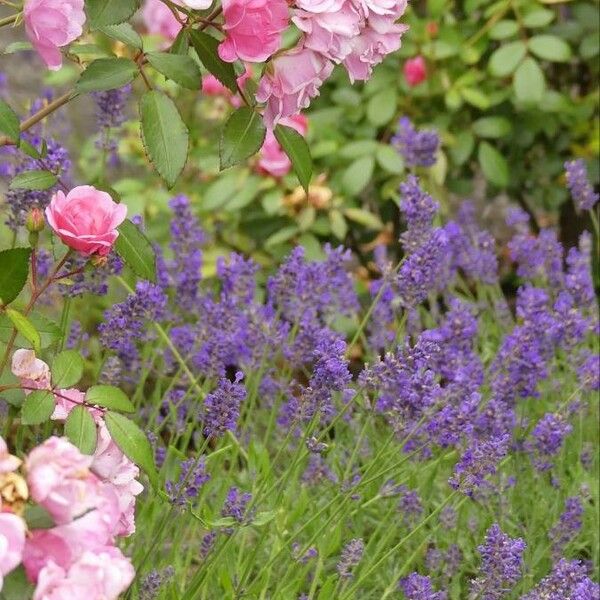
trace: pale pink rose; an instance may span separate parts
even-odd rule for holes
[[[211,74],[204,76],[202,82],[202,93],[208,96],[220,96],[228,99],[232,107],[239,108],[243,103],[238,93],[234,95],[230,89],[225,86],[215,77]],[[245,72],[237,78],[237,83],[240,89],[244,89],[247,81],[252,77],[252,70],[249,65],[245,65]]]
[[[146,0],[142,12],[142,18],[147,29],[150,34],[160,35],[169,41],[174,41],[180,31],[182,26],[172,13],[168,6],[159,0]],[[172,0],[176,4],[182,4],[177,0]]]
[[[256,97],[259,102],[267,102],[263,116],[267,128],[274,129],[275,125],[283,118],[293,116],[309,106],[311,99],[319,94],[319,89],[323,82],[330,76],[333,69],[333,63],[321,55],[307,48],[300,47],[280,55],[273,59],[269,69],[264,74],[260,81]]]
[[[209,8],[214,0],[182,0],[182,4],[193,10],[203,10]]]
[[[296,11],[292,20],[300,30],[305,33],[304,46],[313,50],[338,63],[348,56],[352,50],[352,40],[359,35],[364,24],[364,20],[350,0],[346,0],[335,12],[320,12],[316,14],[306,11]]]
[[[68,523],[98,504],[98,481],[89,469],[92,463],[92,457],[84,455],[73,445],[64,438],[51,437],[29,453],[25,463],[29,488],[32,498],[46,509],[58,524]]]
[[[379,15],[394,15],[396,19],[404,13],[406,6],[406,0],[353,0],[366,17],[372,14]]]
[[[26,34],[37,52],[50,70],[59,70],[62,65],[62,56],[59,48],[67,45],[76,39],[82,34],[85,21],[84,0],[26,0],[23,9]]]
[[[84,405],[85,393],[75,388],[57,390],[54,395],[56,406],[51,418],[52,420],[63,421],[67,418],[70,412],[78,405]],[[86,406],[85,407],[98,425],[103,421],[103,411],[97,408]]]
[[[98,190],[92,186],[77,186],[66,195],[60,190],[52,198],[50,203],[45,212],[50,226],[66,245],[87,256],[94,254],[103,256],[109,253],[118,236],[117,227],[126,219],[127,207],[123,204],[116,204],[108,193]]]
[[[408,85],[412,87],[418,85],[427,79],[427,69],[425,59],[421,56],[417,56],[408,60],[404,63],[403,72],[405,78]]]
[[[296,6],[300,9],[314,13],[332,13],[340,10],[346,1],[347,0],[296,0]]]
[[[222,61],[233,62],[238,59],[250,62],[264,62],[281,47],[281,34],[288,27],[289,19],[289,10],[286,0],[222,0],[224,19],[225,40],[219,45],[218,51]]]
[[[3,588],[3,578],[21,563],[25,542],[25,535],[26,529],[25,522],[17,515],[5,512],[0,514],[0,590]]]
[[[351,41],[352,51],[343,61],[352,82],[359,80],[368,80],[371,76],[373,67],[382,62],[387,55],[398,50],[401,45],[401,35],[407,30],[408,26],[394,22],[401,15],[381,16],[374,14],[368,18],[367,25],[362,31],[360,35]]]
[[[77,598],[85,598],[89,600],[117,600],[120,594],[126,591],[135,576],[135,572],[129,559],[124,556],[119,549],[112,547],[107,547],[94,551],[86,551],[67,570],[53,562],[49,562],[39,574],[38,583],[32,600],[73,600]]]
[[[21,384],[30,387],[38,389],[49,389],[50,385],[50,370],[48,365],[42,360],[37,358],[33,350],[19,349],[14,352],[12,359],[11,368],[12,373],[21,380]],[[31,391],[25,390],[26,395]]]
[[[292,166],[291,161],[282,149],[271,130],[267,130],[265,141],[260,151],[260,155],[258,165],[260,171],[275,177],[282,177],[290,171]],[[306,135],[308,124],[307,118],[301,114],[280,120],[281,125],[292,127],[302,135]]]
[[[139,469],[132,461],[128,459],[114,442],[102,421],[98,431],[98,442],[91,469],[102,481],[111,486],[115,492],[118,501],[119,515],[118,523],[114,532],[118,536],[128,536],[135,532],[135,506],[136,498],[144,489],[142,484],[137,479],[139,475]]]
[[[20,465],[22,461],[18,457],[14,456],[9,453],[7,445],[4,439],[0,435],[0,474],[4,473],[8,473],[13,471],[17,469]]]
[[[115,530],[118,526],[119,512],[118,499],[112,486],[102,483],[98,483],[97,507],[67,524],[59,525],[49,529],[31,531],[26,540],[23,562],[28,577],[32,582],[36,582],[40,571],[51,561],[66,569],[86,550],[96,550],[114,542]]]

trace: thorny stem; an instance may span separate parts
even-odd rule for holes
[[[17,13],[0,19],[0,27],[13,24],[14,23],[18,20],[21,15],[21,13]]]

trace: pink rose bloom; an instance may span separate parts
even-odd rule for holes
[[[50,70],[59,70],[62,65],[62,56],[59,48],[68,45],[82,34],[85,21],[84,0],[26,0],[23,8],[26,34],[37,52]]]
[[[18,457],[14,456],[9,453],[7,445],[4,439],[0,435],[0,474],[4,473],[8,473],[13,471],[17,469],[20,465],[22,461]]]
[[[352,40],[359,35],[364,24],[364,20],[350,0],[348,0],[333,12],[321,12],[317,14],[306,11],[297,11],[292,19],[298,28],[305,33],[304,46],[313,50],[338,63],[342,61],[352,50]]]
[[[282,177],[290,171],[292,166],[291,162],[288,157],[283,151],[271,129],[266,132],[265,141],[260,151],[260,156],[258,164],[260,171],[275,177]],[[303,136],[307,133],[308,121],[302,113],[291,117],[282,119],[279,124],[288,126],[293,128]]]
[[[408,60],[404,63],[403,72],[405,78],[408,85],[412,87],[418,85],[427,79],[427,71],[425,59],[421,56],[417,56]]]
[[[25,521],[13,513],[0,513],[0,590],[2,590],[4,577],[19,565],[22,559],[25,542],[25,534],[26,530]]]
[[[57,526],[50,529],[34,530],[27,537],[23,558],[23,562],[28,578],[33,582],[37,581],[40,571],[51,561],[66,569],[86,550],[94,551],[113,543],[115,526],[117,526],[119,515],[118,500],[114,491],[108,484],[99,484],[98,508],[88,512],[83,516],[67,524]]]
[[[365,16],[369,16],[370,14],[381,15],[393,15],[397,18],[404,13],[406,6],[406,0],[353,0],[359,7]]]
[[[202,93],[208,96],[220,96],[229,99],[230,103],[233,107],[238,108],[243,104],[239,94],[234,95],[231,90],[222,84],[216,77],[209,73],[208,75],[204,76],[202,82]],[[245,72],[237,78],[238,87],[243,90],[247,81],[252,77],[252,71],[249,65],[245,65]]]
[[[147,29],[150,34],[160,35],[167,40],[172,41],[177,37],[182,27],[169,8],[164,3],[159,0],[146,0],[142,12],[142,18]],[[173,0],[174,3],[181,4],[178,0]]]
[[[313,13],[330,13],[339,11],[347,0],[296,0],[296,6],[300,9]]]
[[[32,498],[46,509],[58,524],[68,523],[98,504],[97,478],[89,472],[93,457],[84,455],[73,445],[65,439],[53,436],[44,442],[29,453],[25,463],[28,484]]]
[[[319,94],[319,89],[323,82],[330,76],[333,69],[333,64],[323,56],[307,48],[298,48],[278,56],[271,62],[271,70],[267,70],[260,81],[256,96],[257,102],[267,102],[263,116],[267,128],[273,129],[282,118],[291,117],[309,106],[311,99]]]
[[[14,352],[12,359],[11,368],[12,373],[21,380],[21,384],[30,387],[38,389],[50,389],[50,370],[48,365],[42,360],[37,358],[33,350],[19,349]],[[30,390],[25,390],[26,394],[30,393]]]
[[[60,190],[52,198],[50,203],[45,212],[48,221],[51,227],[65,244],[86,256],[94,254],[104,256],[109,253],[118,236],[117,227],[126,219],[127,209],[125,205],[115,203],[108,193],[98,190],[92,186],[77,186],[66,195]]]
[[[182,0],[183,5],[184,5],[191,9],[196,10],[203,10],[209,8],[214,0]]]
[[[126,591],[136,574],[130,561],[116,547],[107,547],[94,552],[90,551],[85,552],[67,570],[52,561],[40,572],[36,589],[33,596],[33,600],[72,600],[76,598],[86,598],[90,600],[117,600],[120,594]]]
[[[118,523],[114,532],[116,536],[128,536],[135,532],[135,506],[136,498],[144,489],[142,484],[136,479],[139,475],[139,468],[125,456],[112,439],[106,427],[103,422],[98,429],[98,442],[91,469],[101,480],[111,486],[115,492],[118,501],[119,517]]]
[[[401,35],[407,30],[408,26],[394,23],[396,19],[400,17],[401,13],[388,16],[371,15],[367,22],[367,26],[360,35],[352,40],[352,51],[345,59],[343,63],[349,74],[351,81],[362,80],[368,80],[371,76],[373,67],[382,62],[387,55],[398,50],[401,45]],[[404,1],[402,12],[407,5]]]
[[[289,15],[288,6],[286,0],[222,0],[224,19],[225,40],[219,45],[218,52],[222,60],[229,62],[233,62],[238,59],[250,62],[264,62],[281,47],[281,34],[288,27]]]
[[[78,405],[84,405],[85,393],[75,388],[57,390],[54,396],[56,405],[53,413],[51,416],[51,420],[63,421],[67,418],[70,412]],[[88,406],[86,408],[93,418],[97,425],[103,422],[103,417],[104,413],[99,409]]]

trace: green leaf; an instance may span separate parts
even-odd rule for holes
[[[93,418],[86,406],[79,405],[72,409],[67,418],[65,424],[65,434],[71,443],[77,447],[84,454],[90,455],[94,453],[97,445],[97,434],[96,425]]]
[[[173,54],[188,55],[189,48],[189,44],[188,29],[182,28],[173,42],[169,48],[169,52]]]
[[[491,74],[497,77],[505,77],[511,74],[517,67],[526,54],[527,49],[526,44],[520,40],[509,43],[503,45],[492,53],[488,64],[488,68]]]
[[[539,8],[532,11],[523,16],[523,24],[525,27],[532,28],[543,27],[549,24],[554,19],[555,15],[553,11],[542,8]]]
[[[465,87],[460,90],[461,94],[465,101],[472,105],[481,110],[487,110],[491,104],[488,96],[483,92],[477,88]]]
[[[517,33],[519,29],[517,21],[512,20],[500,20],[490,29],[489,34],[490,38],[496,40],[500,40],[505,39],[511,37]]]
[[[0,252],[0,305],[7,305],[17,298],[26,283],[29,272],[29,261],[32,250],[29,248],[15,248],[1,251]]]
[[[379,127],[391,121],[396,113],[397,103],[397,91],[395,87],[391,86],[382,90],[370,98],[368,103],[366,112],[367,118],[372,125]]]
[[[73,350],[66,350],[61,352],[57,355],[52,363],[51,368],[52,381],[55,388],[68,388],[73,386],[79,382],[83,374],[84,365],[83,360],[77,351]]]
[[[280,229],[266,239],[264,244],[266,248],[272,248],[288,241],[298,234],[301,231],[297,225],[289,225],[291,226],[284,227]]]
[[[152,447],[143,431],[131,420],[117,413],[107,412],[105,416],[106,425],[112,438],[123,453],[137,465],[145,471],[154,487],[156,487],[157,481],[157,475],[154,463]]]
[[[312,175],[313,169],[312,160],[309,147],[304,137],[294,129],[283,125],[277,125],[274,131],[274,135],[286,154],[290,158],[294,170],[302,186],[308,194],[308,189]]]
[[[50,346],[62,338],[62,333],[59,327],[54,323],[41,314],[33,312],[28,317],[28,318],[40,335],[41,345],[42,349]],[[7,343],[11,336],[14,328],[13,324],[6,315],[0,315],[0,342]],[[17,346],[22,346],[25,342],[23,338],[17,336],[16,343]]]
[[[0,593],[0,600],[21,600],[32,597],[34,590],[33,586],[29,581],[22,565],[21,565],[3,577],[3,587]]]
[[[102,33],[127,45],[140,50],[143,48],[143,44],[141,36],[137,33],[129,23],[123,22],[124,23],[103,26],[98,28]]]
[[[51,515],[40,505],[34,505],[28,504],[25,508],[23,517],[28,526],[29,530],[38,529],[51,529],[56,525]]]
[[[40,335],[34,326],[25,315],[11,308],[6,308],[6,314],[7,316],[13,324],[15,328],[25,339],[29,341],[37,354],[41,351],[41,342]]]
[[[199,59],[207,70],[234,93],[238,93],[236,75],[232,64],[221,60],[219,57],[217,50],[219,43],[215,38],[203,32],[196,30],[191,30],[189,34],[190,39]]]
[[[345,170],[342,177],[342,186],[346,194],[353,196],[359,195],[369,183],[373,174],[375,163],[374,157],[370,156],[364,156],[352,162]]]
[[[140,7],[141,0],[86,0],[85,4],[89,22],[92,28],[98,28],[110,25],[115,25],[128,20]]]
[[[348,208],[344,210],[344,215],[349,219],[369,229],[379,230],[383,228],[383,224],[379,217],[366,210],[357,208]]]
[[[10,189],[44,190],[51,188],[57,183],[57,176],[45,170],[33,170],[21,173],[15,176],[10,183]]]
[[[192,90],[199,90],[201,83],[201,74],[198,66],[194,59],[189,56],[181,54],[158,52],[146,53],[146,57],[152,66],[167,78],[172,80],[182,86]]]
[[[133,270],[135,274],[144,279],[154,282],[156,281],[156,258],[154,250],[151,243],[141,230],[127,218],[118,228],[119,235],[115,243],[115,248],[117,252],[129,267]]]
[[[0,132],[6,135],[11,141],[16,142],[19,140],[20,134],[20,123],[17,115],[7,103],[0,99]]]
[[[106,408],[126,412],[134,412],[135,408],[125,393],[117,387],[106,385],[97,385],[89,388],[86,393],[85,400],[88,404],[94,404]]]
[[[506,187],[509,182],[509,169],[508,164],[502,155],[491,145],[487,142],[481,142],[479,146],[478,155],[478,159],[486,179],[490,182],[499,187]]]
[[[492,116],[490,117],[483,117],[473,122],[472,126],[474,133],[480,137],[489,138],[500,138],[512,133],[512,124],[507,118],[498,116]]]
[[[132,60],[125,58],[101,58],[91,62],[81,75],[75,86],[76,91],[80,93],[86,93],[96,91],[103,91],[119,88],[129,83],[135,78],[139,71],[137,66]]]
[[[389,145],[384,144],[380,144],[377,150],[376,155],[377,162],[380,166],[383,169],[389,173],[397,175],[403,173],[405,167],[403,158],[395,148]]]
[[[562,39],[554,35],[545,34],[532,37],[529,41],[528,45],[530,51],[538,57],[545,60],[556,62],[566,62],[571,58],[572,54],[570,46]]]
[[[517,70],[514,77],[513,84],[516,98],[521,102],[531,105],[541,102],[546,88],[544,74],[536,61],[532,57],[527,57],[521,64]]]
[[[450,153],[455,164],[460,165],[464,164],[470,157],[473,151],[475,143],[474,137],[470,131],[462,131],[456,136],[454,145],[450,146]]]
[[[150,160],[169,188],[173,187],[184,167],[187,159],[188,147],[188,130],[172,100],[162,92],[154,90],[146,92],[140,102],[141,128],[142,139],[145,149]]]
[[[36,390],[26,396],[21,409],[21,421],[23,425],[37,425],[45,422],[49,420],[55,408],[55,402],[53,394],[47,390]]]
[[[262,118],[254,109],[243,107],[235,111],[228,120],[223,129],[220,144],[220,168],[224,169],[241,162],[252,156],[259,151],[265,139],[266,131]]]

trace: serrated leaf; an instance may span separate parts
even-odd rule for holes
[[[44,190],[48,189],[54,186],[58,180],[56,175],[45,170],[33,170],[21,173],[15,176],[10,183],[10,189]]]
[[[34,326],[25,315],[11,308],[6,308],[6,314],[7,316],[13,324],[15,328],[26,340],[30,342],[36,353],[39,353],[41,349],[41,341],[40,336]]]
[[[76,91],[80,93],[87,93],[95,91],[103,91],[120,88],[131,82],[137,75],[139,71],[137,66],[132,60],[125,58],[101,58],[91,62],[81,75],[75,86]]]
[[[26,396],[21,408],[21,421],[23,425],[37,425],[45,422],[49,420],[55,408],[55,402],[53,394],[47,390],[36,390]]]
[[[1,251],[0,252],[0,305],[7,305],[17,298],[19,294],[25,285],[29,274],[29,259],[32,252],[30,248],[15,248]]]
[[[199,90],[201,83],[201,74],[198,66],[194,60],[189,56],[182,54],[158,52],[146,53],[146,57],[152,66],[167,78],[172,80],[182,86],[192,90]]]
[[[146,92],[140,102],[141,128],[142,141],[150,160],[169,188],[173,187],[184,167],[187,159],[188,147],[188,130],[172,100],[162,92],[154,90]]]
[[[86,0],[85,4],[89,22],[92,28],[98,28],[110,25],[115,25],[123,22],[129,19],[140,8],[141,0]]]
[[[137,33],[129,23],[123,22],[124,23],[103,26],[98,28],[104,34],[125,44],[140,50],[143,48],[143,44],[141,36]]]
[[[92,416],[86,407],[80,405],[73,408],[70,412],[65,423],[65,434],[71,443],[74,445],[84,454],[90,455],[94,453],[97,445],[97,434],[96,425]]]
[[[544,34],[546,35],[538,35],[531,38],[528,43],[529,50],[539,58],[550,61],[557,62],[566,62],[571,58],[572,54],[570,46],[562,39],[554,35]]]
[[[237,78],[232,64],[222,61],[219,56],[217,49],[220,42],[206,33],[196,30],[189,31],[189,37],[198,57],[206,69],[234,93],[237,93]]]
[[[274,131],[274,135],[291,162],[294,170],[302,186],[307,193],[312,175],[313,169],[312,160],[309,147],[304,137],[294,129],[290,127],[281,125],[277,125]]]
[[[107,412],[105,416],[106,425],[112,438],[117,445],[126,456],[145,471],[154,487],[156,487],[157,481],[157,475],[154,463],[153,452],[151,445],[143,431],[131,420],[117,413],[111,412]]]
[[[128,266],[133,270],[135,274],[144,279],[154,282],[156,281],[156,258],[154,250],[151,243],[141,230],[127,218],[118,228],[119,235],[115,243],[115,250]]]
[[[16,142],[19,140],[20,134],[20,122],[18,116],[6,102],[0,99],[0,132],[6,135],[11,141]]]
[[[498,187],[506,187],[509,182],[509,169],[507,161],[504,158],[493,146],[487,142],[483,142],[479,145],[478,156],[479,162],[486,179]]]
[[[83,360],[77,351],[73,350],[66,350],[59,353],[54,359],[51,366],[52,383],[55,388],[68,388],[73,386],[79,382],[83,374],[84,365]]]
[[[86,403],[97,405],[109,409],[125,412],[134,412],[135,408],[127,396],[123,391],[116,387],[108,385],[97,385],[89,388],[86,393],[85,397]]]
[[[46,348],[61,339],[62,333],[59,327],[54,323],[41,314],[35,312],[28,315],[28,318],[40,335],[41,345],[42,349]],[[13,325],[6,315],[0,315],[0,342],[7,343],[11,336],[13,329]],[[17,346],[22,346],[24,342],[23,338],[17,337],[15,342]]]
[[[515,74],[513,81],[513,85],[516,98],[521,102],[531,105],[541,102],[546,88],[544,74],[536,61],[532,57],[527,57],[520,65]]]
[[[526,44],[520,40],[509,43],[503,45],[492,53],[488,65],[489,70],[492,75],[499,77],[504,77],[509,75],[514,71],[525,56],[527,51]]]
[[[222,170],[241,162],[254,155],[262,147],[266,134],[266,130],[261,117],[256,111],[247,107],[242,107],[235,111],[228,120],[223,129],[220,144],[220,165]]]

